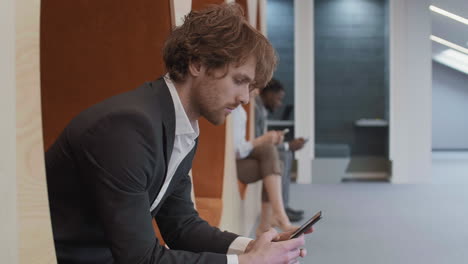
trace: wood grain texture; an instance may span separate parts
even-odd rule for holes
[[[191,11],[192,1],[193,0],[170,0],[171,8],[171,17],[172,25],[173,27],[182,25],[185,15],[186,15]]]
[[[87,1],[81,0],[73,1],[43,0],[41,12],[41,73],[43,124],[45,148],[49,147],[71,119],[84,109],[113,95],[133,89],[147,81],[150,81],[165,73],[162,55],[163,44],[171,29],[171,0],[155,1],[148,0],[115,2],[111,0],[97,1]],[[155,231],[159,236],[161,243],[164,243],[155,222]]]
[[[192,0],[170,0],[171,11],[171,15],[172,27],[180,26],[183,22],[184,17],[191,11]],[[192,192],[191,190],[192,201],[195,201],[195,196],[194,192],[193,185],[192,183]],[[189,174],[190,178],[193,182],[192,172],[190,170]],[[194,202],[195,207],[196,207],[196,203]]]
[[[198,209],[197,210],[201,218],[206,220],[210,225],[215,226],[219,226],[221,217],[221,212],[223,207],[222,200],[221,198],[198,197],[197,196],[196,201]]]
[[[226,125],[216,126],[213,125],[203,118],[199,120],[200,135],[197,152],[193,162],[192,170],[194,190],[196,197],[202,197],[221,198],[224,174],[224,166]],[[192,10],[199,10],[211,4],[220,4],[226,2],[223,0],[192,0]]]
[[[224,174],[222,200],[222,213],[219,227],[223,230],[227,230],[245,236],[249,236],[259,214],[260,209],[262,182],[260,181],[247,185],[249,186],[245,190],[243,200],[241,198],[238,187],[238,181],[236,165],[236,160],[234,150],[232,119],[229,115],[226,124],[226,149],[231,150],[232,151],[226,151]]]
[[[233,126],[232,119],[229,115],[226,121],[225,146],[225,160],[222,197],[222,211],[219,228],[223,230],[227,230],[248,237],[251,233],[252,229],[255,224],[261,208],[261,200],[262,180],[248,185],[239,182],[237,175],[235,149],[233,138]],[[251,103],[244,108],[247,110],[247,136],[249,140],[254,137],[254,115],[255,103],[252,99]]]
[[[210,5],[214,5],[221,4],[227,2],[224,0],[192,0],[192,10],[199,10],[207,7]]]
[[[133,89],[148,81],[152,81],[166,72],[162,58],[162,48],[171,28],[171,17],[169,0],[161,0],[117,1],[110,0],[90,1],[80,0],[72,1],[50,0],[43,0],[41,12],[41,74],[43,118],[45,148],[49,147],[70,120],[84,109],[113,95]]]
[[[244,109],[245,110],[247,115],[246,130],[246,140],[249,141],[253,139],[254,139],[255,135],[255,130],[254,132],[255,126],[254,120],[255,114],[255,102],[254,97],[251,97],[250,103],[246,105],[243,105]],[[245,200],[248,185],[238,180],[238,187],[241,199]],[[244,10],[244,14],[247,20],[249,19],[248,5],[247,0],[236,0],[236,4],[237,2]]]
[[[262,31],[261,30],[263,27],[262,22],[263,22],[261,18],[261,5],[259,0],[257,3],[257,11],[256,22],[256,26],[257,30],[258,30]]]
[[[196,155],[194,159],[192,168],[194,191],[196,197],[202,197],[221,198],[224,173],[225,139],[226,128],[224,124],[220,126],[214,126],[204,119],[199,120],[200,133],[198,147]]]
[[[18,204],[19,250],[19,263],[56,263],[52,235],[46,186],[43,149],[40,96],[39,61],[39,25],[40,1],[34,0],[18,0],[16,8],[16,131],[17,186]]]
[[[0,118],[0,145],[2,148],[0,151],[0,203],[1,207],[0,214],[0,259],[2,263],[18,263],[18,250],[17,205],[16,170],[16,131],[15,126],[16,122],[15,95],[16,90],[15,81],[15,39],[16,35],[15,28],[15,4],[13,0],[0,1],[0,30],[1,34],[0,51]]]
[[[235,0],[235,2],[241,6],[244,11],[245,16],[248,20],[249,19],[248,16],[249,18],[248,13],[248,7],[247,0]]]
[[[183,17],[190,12],[191,6],[191,0],[170,0],[170,11],[171,11],[170,15],[172,27],[180,26],[183,20]],[[159,228],[157,222],[157,220],[153,218],[152,223],[155,234],[159,241],[160,245],[164,246],[165,242],[162,236]],[[195,206],[196,204],[194,194],[193,186],[192,184],[191,196]],[[193,179],[192,175],[190,170],[189,175],[192,180]]]
[[[247,7],[248,19],[249,23],[255,28],[257,28],[257,24],[258,4],[258,0],[247,0]]]
[[[155,234],[159,241],[159,244],[163,246],[165,245],[165,242],[162,236],[159,228],[157,223],[155,219],[153,217],[152,222],[153,228],[155,232]]]

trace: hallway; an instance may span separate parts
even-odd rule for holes
[[[323,210],[323,218],[316,226],[316,231],[307,237],[307,245],[308,255],[301,263],[339,264],[343,263],[352,264],[414,264],[448,264],[467,263],[468,259],[468,228],[466,224],[468,217],[468,193],[464,185],[394,185],[383,183],[303,185],[293,185],[291,190],[292,206],[306,210],[305,218],[310,218],[316,211]]]

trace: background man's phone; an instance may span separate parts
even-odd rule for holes
[[[289,239],[293,239],[298,237],[310,228],[317,222],[322,218],[322,211],[320,211],[317,213],[305,223],[300,227],[292,234],[291,235]]]

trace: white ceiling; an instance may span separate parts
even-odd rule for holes
[[[459,22],[437,13],[431,11],[432,34],[439,37],[463,47],[468,49],[468,25]],[[433,5],[462,17],[468,18],[468,0],[431,0],[432,5]],[[433,54],[434,56],[438,54],[447,48],[446,46],[433,42]]]

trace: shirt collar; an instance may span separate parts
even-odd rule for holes
[[[169,89],[173,102],[175,111],[175,115],[176,125],[175,132],[176,136],[184,135],[188,135],[191,139],[195,139],[199,134],[199,130],[198,121],[196,120],[192,122],[189,120],[184,108],[180,100],[180,98],[172,80],[170,78],[168,73],[164,77],[164,81]]]

